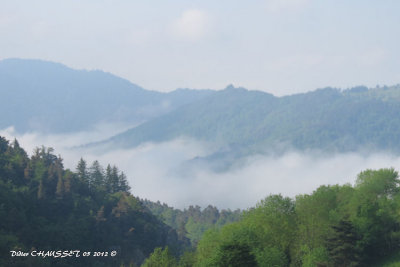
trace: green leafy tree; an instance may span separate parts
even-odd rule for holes
[[[175,267],[177,266],[177,262],[175,258],[170,252],[168,246],[163,249],[159,247],[158,247],[150,255],[141,266],[144,267],[161,267],[159,266],[168,267]]]
[[[330,261],[329,254],[326,248],[323,246],[311,249],[305,245],[301,248],[302,256],[302,267],[317,267],[328,266],[328,265]]]
[[[287,256],[286,256],[284,252],[278,248],[274,247],[266,247],[262,249],[256,249],[254,253],[259,267],[281,266],[287,266],[289,265]]]
[[[397,199],[399,198],[399,180],[398,173],[393,169],[382,169],[378,170],[367,170],[360,173],[357,178],[355,188],[356,189],[348,206],[349,218],[353,225],[356,229],[360,236],[359,246],[363,250],[364,262],[371,261],[386,255],[396,248],[399,241],[400,227],[400,219],[398,211],[400,207],[400,203]]]

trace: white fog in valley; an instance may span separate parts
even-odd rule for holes
[[[368,168],[375,169],[392,167],[396,169],[400,169],[400,157],[385,153],[362,154],[352,153],[333,154],[329,156],[314,152],[304,152],[292,151],[279,156],[265,156],[261,155],[251,156],[241,160],[240,165],[234,166],[225,172],[215,172],[203,164],[187,164],[192,158],[205,156],[213,152],[211,145],[193,140],[183,138],[168,142],[157,144],[145,144],[136,148],[115,150],[101,153],[97,150],[70,148],[87,142],[92,138],[103,138],[117,129],[103,126],[103,130],[107,129],[111,132],[100,134],[85,132],[73,134],[53,135],[46,135],[34,133],[18,134],[11,127],[0,131],[0,135],[11,141],[16,137],[21,145],[30,155],[35,147],[42,145],[55,148],[55,154],[60,154],[64,160],[64,166],[74,171],[78,161],[82,156],[89,164],[96,159],[105,167],[108,163],[114,164],[122,171],[126,173],[134,195],[139,197],[162,202],[177,208],[184,208],[190,205],[198,205],[205,207],[210,204],[221,208],[240,209],[252,207],[260,200],[270,194],[280,194],[293,197],[299,194],[310,193],[321,185],[354,183],[358,173]]]

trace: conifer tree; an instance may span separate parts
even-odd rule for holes
[[[111,178],[110,183],[111,189],[111,193],[115,193],[116,192],[121,191],[119,185],[119,172],[118,168],[114,165],[112,168],[111,173]]]
[[[89,175],[90,176],[89,180],[91,185],[93,185],[94,188],[99,188],[103,187],[105,183],[104,182],[105,178],[104,177],[104,171],[100,164],[96,159],[92,164],[90,168]]]
[[[119,191],[128,192],[128,194],[131,188],[128,183],[126,175],[125,176],[124,172],[120,172],[122,173],[119,176]]]
[[[85,183],[90,187],[89,174],[87,169],[87,165],[86,161],[82,158],[81,158],[78,163],[76,168],[76,172],[79,179]]]
[[[345,220],[341,220],[337,226],[332,226],[334,233],[332,237],[327,240],[328,249],[332,261],[334,262],[335,266],[344,266],[342,267],[359,266],[359,252],[357,248],[357,242],[359,239],[351,222]]]

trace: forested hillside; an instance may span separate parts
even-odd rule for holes
[[[176,209],[167,205],[166,203],[161,204],[160,202],[153,202],[149,200],[142,200],[142,203],[155,215],[168,225],[176,229],[179,236],[188,237],[191,241],[192,245],[196,245],[206,230],[211,229],[220,229],[223,225],[237,221],[241,218],[242,211],[238,209],[234,211],[224,209],[220,211],[215,207],[210,205],[203,209],[199,206],[189,206],[189,208],[182,210]]]
[[[373,150],[378,152],[382,150],[400,153],[400,142],[398,133],[400,132],[400,103],[399,99],[400,87],[398,86],[369,89],[364,87],[358,87],[344,91],[332,88],[321,89],[311,92],[281,97],[276,97],[266,93],[238,88],[230,87],[193,103],[183,106],[176,110],[131,129],[104,142],[110,146],[131,147],[146,142],[161,142],[184,136],[213,143],[221,149],[221,153],[227,151],[238,154],[259,153],[291,149],[306,150],[314,149],[330,152],[367,151]]]
[[[253,266],[341,266],[345,267],[354,266],[398,266],[400,251],[399,243],[400,239],[400,193],[399,188],[400,180],[397,172],[393,169],[365,170],[358,175],[354,186],[349,184],[343,185],[325,185],[318,188],[311,194],[299,195],[293,199],[279,195],[271,195],[260,201],[257,206],[246,211],[240,221],[229,224],[219,229],[211,229],[204,234],[195,251],[185,253],[179,260],[172,256],[169,249],[157,248],[146,261],[144,266]]]
[[[177,256],[189,242],[184,236],[178,237],[177,232],[159,220],[135,197],[131,195],[125,176],[117,167],[108,165],[105,169],[96,161],[88,167],[84,160],[80,160],[75,171],[64,169],[62,159],[54,155],[51,148],[37,148],[30,158],[15,140],[12,144],[0,136],[0,219],[0,266],[119,266],[123,263],[127,265],[137,266],[157,247],[167,246]],[[11,257],[10,251],[60,251],[76,250],[92,252],[91,257],[56,257]],[[108,252],[108,257],[94,257],[93,252]],[[116,256],[111,257],[111,251],[115,251]]]

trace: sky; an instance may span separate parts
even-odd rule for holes
[[[41,59],[58,62],[77,69],[100,69],[120,76],[147,89],[161,91],[170,91],[177,88],[220,89],[232,84],[250,89],[266,91],[278,95],[285,95],[313,90],[328,86],[346,88],[358,85],[373,87],[377,85],[392,85],[400,82],[400,26],[400,1],[388,0],[377,1],[363,0],[346,1],[342,0],[257,0],[247,1],[227,0],[213,1],[209,0],[195,1],[172,0],[168,1],[98,0],[36,0],[1,0],[0,5],[0,59],[13,57]]]

